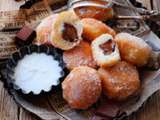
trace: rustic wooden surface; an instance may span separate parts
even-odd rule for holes
[[[5,89],[4,90],[3,84],[0,80],[0,120],[40,120],[36,116],[28,112],[16,105],[16,104],[12,98],[12,96],[11,98]],[[160,101],[159,103],[160,97],[160,91],[159,91],[148,100],[138,112],[129,117],[129,120],[160,120]],[[0,11],[5,10],[10,10],[17,9],[17,6],[22,3],[15,2],[14,0],[0,0]],[[160,0],[152,0],[153,2],[153,6],[151,6],[150,0],[139,0],[137,1],[143,2],[145,6],[149,9],[155,9],[160,10]],[[10,3],[12,4],[7,4]]]

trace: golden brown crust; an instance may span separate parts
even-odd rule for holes
[[[137,91],[140,87],[140,82],[138,72],[135,67],[128,63],[123,61],[121,62],[120,62],[114,66],[110,68],[100,68],[98,71],[102,80],[103,92],[106,95],[110,98],[116,100],[120,101],[123,100],[127,99],[130,96],[137,92]]]
[[[100,8],[92,6],[88,6],[86,7],[80,7],[74,8],[75,11],[78,16],[82,18],[93,18],[98,20],[105,21],[109,19],[113,18],[113,8],[109,8],[103,9],[105,8]],[[96,1],[97,3],[97,0]]]
[[[74,11],[69,10],[71,11],[69,11],[61,12],[58,16],[55,22],[52,26],[53,31],[52,31],[51,35],[52,43],[54,46],[63,50],[67,50],[71,49],[77,45],[79,44],[82,39],[82,37],[83,27],[81,22],[79,18],[74,12]],[[64,30],[65,32],[65,27],[64,26],[66,23],[67,25],[72,26],[72,30],[67,30],[68,32],[66,32],[68,34],[63,35]],[[64,38],[70,38],[73,34],[77,34],[73,36],[75,37],[73,41],[69,41]],[[77,33],[70,33],[70,34],[68,33],[70,31],[75,32]],[[66,35],[68,36],[65,36]]]
[[[63,94],[64,99],[68,102],[71,107],[77,109],[86,109],[91,106],[91,105],[97,101],[101,94],[101,89],[102,89],[101,85],[101,81],[98,73],[95,69],[88,67],[84,67],[78,67],[73,69],[70,74],[66,77],[62,84]]]
[[[63,55],[63,59],[66,64],[67,68],[71,70],[76,67],[83,66],[88,66],[94,68],[98,67],[97,66],[96,63],[93,58],[91,48],[88,42],[82,41],[81,42],[79,45],[72,49],[64,52]]]
[[[147,65],[147,62],[150,56],[151,52],[151,47],[140,38],[133,36],[127,33],[120,33],[115,36],[115,41],[117,42],[120,52],[122,59],[133,64],[134,65],[136,65],[140,67],[145,65],[146,63]]]
[[[43,20],[42,21],[38,26],[36,29],[37,39],[36,37],[36,42],[38,45],[45,44],[51,44],[51,40],[50,36],[51,36],[52,29],[51,25],[52,27],[52,23],[53,25],[58,16],[58,14],[54,14],[48,17]]]
[[[88,40],[92,41],[99,36],[103,34],[107,33],[113,36],[113,38],[116,34],[114,30],[108,26],[106,25],[102,22],[92,18],[84,18],[83,20],[82,18],[83,28],[83,37]]]
[[[111,35],[107,34],[102,34],[104,35],[101,35],[94,40],[91,45],[93,56],[95,60],[100,67],[109,67],[114,65],[119,62],[121,58],[120,59],[119,49],[118,51],[118,46],[115,42],[114,40],[113,42],[113,37]]]

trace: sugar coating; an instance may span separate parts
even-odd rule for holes
[[[64,52],[63,55],[63,59],[66,64],[67,68],[72,69],[76,67],[83,66],[88,66],[94,68],[96,68],[96,63],[93,58],[91,48],[89,44],[90,43],[84,42],[86,41],[81,41],[81,43],[77,46],[70,50]]]
[[[120,60],[120,56],[119,51],[117,45],[116,45],[115,49],[112,53],[108,55],[104,55],[103,50],[99,47],[100,45],[105,43],[106,42],[111,39],[112,41],[113,39],[113,37],[111,35],[107,34],[103,34],[97,38],[93,41],[91,47],[92,45],[92,51],[94,59],[97,61],[98,65],[103,66],[111,66],[115,64]]]
[[[115,39],[119,39],[125,41],[130,42],[135,45],[141,48],[149,47],[147,43],[142,39],[138,37],[132,35],[128,33],[121,33],[117,34]]]
[[[100,68],[98,71],[101,77],[103,86],[103,93],[108,96],[107,97],[117,100],[124,100],[126,99],[130,96],[136,93],[139,88],[140,88],[140,84],[139,75],[137,70],[135,66],[133,66],[130,64],[124,61],[123,61],[121,62],[120,62],[114,66],[109,68]]]
[[[51,33],[52,43],[54,46],[63,50],[67,50],[71,49],[77,45],[79,44],[82,39],[83,26],[82,23],[79,18],[75,13],[73,10],[69,10],[69,11],[62,12],[60,13],[55,21],[54,25],[52,27],[53,31]],[[62,35],[62,33],[64,29],[64,23],[70,24],[71,25],[75,27],[77,31],[78,39],[76,42],[70,42],[64,39]]]
[[[97,101],[101,93],[101,81],[97,71],[92,68],[83,66],[75,68],[71,71],[71,72],[66,78],[63,82],[62,84],[63,92],[63,96],[66,101],[67,99],[67,101],[72,108],[81,109],[86,109],[90,106]]]
[[[49,91],[52,85],[56,85],[55,86],[59,84],[59,79],[61,75],[60,73],[62,69],[59,65],[59,62],[53,59],[53,57],[49,55],[47,55],[43,53],[33,53],[29,55],[26,55],[23,59],[19,61],[17,67],[16,65],[14,76],[15,82],[14,84],[27,93],[31,92],[31,91],[36,94],[38,94],[42,91],[40,90]]]
[[[55,20],[58,16],[58,14],[54,14],[47,17],[48,18],[43,19],[41,23],[37,26],[36,30],[37,36],[37,44],[39,45],[44,43],[51,44],[51,39],[52,25],[54,24]]]
[[[144,66],[146,64],[147,64],[149,58],[152,50],[150,46],[142,39],[127,33],[120,33],[115,36],[115,41],[117,42],[119,49],[122,59],[135,65],[139,67]]]

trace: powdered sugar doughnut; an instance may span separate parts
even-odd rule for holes
[[[36,39],[36,44],[40,45],[43,44],[51,44],[51,39],[52,25],[53,25],[55,21],[58,16],[58,14],[54,14],[49,16],[43,20],[42,21],[38,26],[36,29],[37,38]]]
[[[147,43],[146,44],[144,40],[135,36],[131,35],[127,33],[120,33],[115,36],[115,41],[117,42],[120,52],[122,59],[135,65],[139,66],[143,66],[147,63],[151,53],[151,48]]]
[[[91,106],[91,105],[97,101],[101,94],[101,81],[98,73],[95,69],[88,67],[84,67],[78,67],[73,69],[71,72],[66,78],[63,82],[62,84],[63,94],[64,99],[68,102],[71,107],[77,109],[86,109]]]
[[[113,36],[113,38],[116,34],[116,32],[111,28],[102,22],[98,20],[91,18],[84,18],[83,20],[82,18],[83,28],[84,26],[83,31],[83,37],[88,40],[92,41],[101,35],[107,33]]]
[[[94,68],[98,67],[97,66],[95,60],[93,59],[91,47],[88,42],[82,41],[81,42],[81,43],[72,49],[64,52],[63,55],[63,59],[66,64],[67,68],[71,70],[76,67],[83,66],[88,66]]]
[[[131,96],[137,92],[140,87],[140,83],[138,71],[137,71],[136,67],[135,67],[130,64],[126,62],[122,61],[115,65],[115,66],[107,68],[100,68],[98,71],[101,78],[102,79],[103,93],[111,99],[118,100],[118,101],[122,100],[126,100],[129,96]]]

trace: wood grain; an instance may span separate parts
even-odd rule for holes
[[[24,0],[22,0],[19,2],[15,2],[15,0],[0,0],[0,11],[7,11],[14,10],[18,10],[20,5],[24,4]]]
[[[151,10],[154,9],[152,10],[156,10],[160,11],[160,0],[136,0],[138,1],[142,3],[143,3],[143,4],[147,9]]]
[[[129,120],[160,120],[160,102],[159,104],[160,96],[160,91],[156,92],[143,106],[143,108],[142,108],[136,113],[135,113],[129,117]]]
[[[143,4],[147,9],[151,10],[151,0],[136,0],[139,2],[143,3]]]
[[[17,105],[13,99],[9,94],[7,90],[3,87],[3,84],[0,80],[0,120],[40,120],[39,118],[32,114],[22,108],[18,107]]]
[[[16,104],[13,99],[9,96],[8,92],[4,89],[3,84],[0,80],[0,120],[18,120],[19,113],[18,112],[18,108]]]
[[[30,113],[22,108],[19,108],[19,120],[39,120],[41,119],[36,116]]]
[[[152,0],[153,2],[153,9],[156,10],[160,11],[160,0]]]

